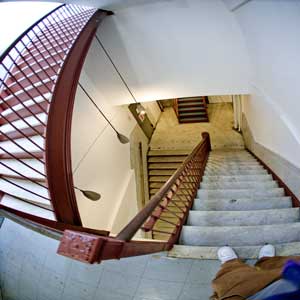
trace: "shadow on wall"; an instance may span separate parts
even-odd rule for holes
[[[124,44],[120,33],[114,16],[110,16],[105,18],[102,24],[97,31],[97,35],[106,50],[114,63],[119,72],[121,73],[129,87],[130,88],[134,86],[138,87],[141,82],[138,80],[138,76],[134,69],[129,57],[128,52]],[[122,20],[122,16],[118,16],[120,24],[121,23],[127,20]],[[110,36],[114,36],[113,40]],[[123,64],[117,64],[121,62]]]

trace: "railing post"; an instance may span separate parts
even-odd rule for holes
[[[210,136],[208,132],[204,132],[201,134],[203,139],[207,139],[208,151],[211,151],[211,143]]]

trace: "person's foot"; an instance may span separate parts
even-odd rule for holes
[[[270,244],[267,244],[263,246],[260,250],[258,258],[260,259],[264,257],[274,257],[275,255],[275,248],[274,246]]]
[[[228,261],[235,259],[239,258],[238,257],[234,250],[231,247],[225,246],[218,249],[218,257],[222,264],[223,264]]]

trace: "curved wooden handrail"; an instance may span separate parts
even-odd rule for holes
[[[74,189],[71,159],[71,129],[73,109],[75,95],[83,63],[95,33],[99,24],[107,14],[107,12],[97,11],[91,18],[80,34],[69,53],[61,70],[53,95],[52,104],[49,111],[48,118],[46,146],[46,166],[49,189],[52,201],[56,214],[58,220],[67,224],[82,225],[76,201]]]

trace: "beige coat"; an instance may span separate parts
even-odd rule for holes
[[[239,259],[235,259],[223,264],[212,283],[214,294],[210,299],[219,300],[244,300],[260,291],[273,282],[281,278],[282,267],[286,261],[291,259],[299,261],[300,257],[282,257],[278,256],[276,257],[260,259],[254,266],[250,266],[244,263]]]

